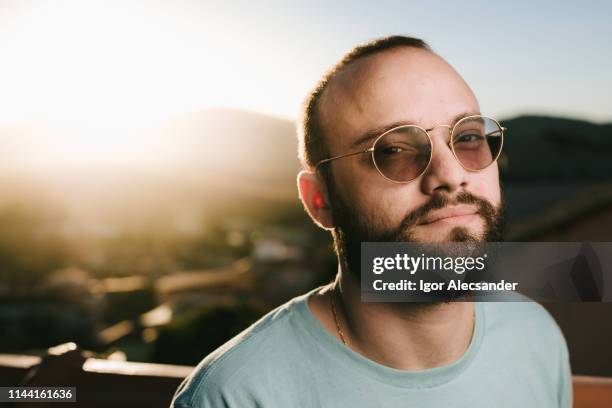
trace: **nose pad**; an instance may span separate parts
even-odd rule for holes
[[[445,146],[451,151],[453,158],[457,159],[456,158],[455,154],[451,145],[452,141],[452,133],[453,127],[449,125],[437,125],[433,127],[425,130],[429,136],[432,146],[432,160],[435,153],[437,149],[440,149],[440,146],[435,146],[435,140],[432,136],[432,131],[438,128],[442,127],[447,129],[447,135],[449,136],[445,137],[445,141],[442,147]]]
[[[439,125],[427,130],[432,143],[432,156],[427,170],[423,175],[423,183],[422,187],[427,194],[432,194],[434,190],[445,189],[451,192],[456,190],[466,182],[463,168],[456,158],[451,146],[452,127],[445,125]],[[439,127],[444,127],[449,135],[440,140],[439,134],[437,139],[432,131]]]

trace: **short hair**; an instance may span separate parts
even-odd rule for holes
[[[307,97],[304,104],[301,121],[298,131],[299,153],[299,158],[304,168],[309,169],[313,167],[320,161],[328,157],[329,153],[327,147],[319,120],[318,109],[319,102],[323,93],[333,78],[347,66],[355,61],[390,49],[402,47],[409,47],[427,50],[432,50],[426,42],[419,38],[404,36],[390,36],[377,39],[357,46],[346,54],[329,70],[323,76]]]

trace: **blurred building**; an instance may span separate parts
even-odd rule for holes
[[[612,242],[612,182],[608,181],[599,182],[575,181],[562,183],[532,183],[510,184],[504,189],[508,206],[508,241],[561,242]],[[548,303],[544,305],[553,316],[563,331],[569,346],[573,372],[583,374],[612,376],[612,303]],[[603,271],[610,274],[612,271]]]

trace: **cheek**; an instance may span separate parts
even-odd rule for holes
[[[411,211],[422,205],[427,201],[427,197],[423,196],[419,192],[417,183],[406,185],[400,185],[387,181],[377,174],[376,179],[371,183],[361,183],[355,188],[353,192],[355,199],[348,198],[347,204],[354,205],[360,215],[363,217],[361,221],[370,225],[375,225],[382,229],[395,228],[404,218]]]
[[[501,191],[499,181],[499,175],[497,166],[494,165],[489,168],[477,174],[473,187],[474,187],[470,192],[487,200],[496,206],[500,204],[501,200]]]
[[[372,164],[370,155],[364,154],[339,160],[333,168],[334,182],[337,192],[342,196],[343,200],[346,204],[357,208],[364,207],[365,202],[369,204],[371,197],[381,186],[381,184],[385,182]]]

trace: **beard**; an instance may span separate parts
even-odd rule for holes
[[[448,237],[439,241],[478,243],[503,241],[503,236],[505,224],[503,199],[497,207],[486,200],[464,191],[451,198],[447,195],[436,194],[425,204],[408,213],[396,227],[388,228],[383,227],[383,223],[363,217],[355,207],[348,204],[330,187],[331,209],[335,227],[332,233],[334,241],[334,247],[343,271],[347,271],[356,281],[361,281],[361,242],[411,242],[426,243],[417,239],[414,230],[416,225],[431,211],[444,208],[449,205],[464,204],[470,204],[476,206],[476,214],[480,216],[484,222],[484,228],[481,234],[475,234],[465,227],[461,226],[456,226],[448,233]],[[427,294],[419,294],[424,298],[431,298],[432,302],[443,302],[456,300],[471,295],[470,291],[455,290],[442,293],[431,292]],[[467,281],[474,280],[474,276],[464,276]]]

